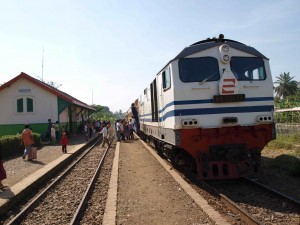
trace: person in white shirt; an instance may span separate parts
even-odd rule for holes
[[[52,124],[51,131],[51,140],[53,145],[57,144],[56,143],[56,135],[55,128],[55,124]]]
[[[106,126],[108,125],[104,124],[102,129],[100,133],[101,134],[102,132],[103,135],[103,139],[102,146],[103,148],[106,142],[109,148],[110,143],[108,137],[108,131]]]
[[[121,137],[120,132],[120,125],[121,125],[119,121],[119,119],[116,124],[116,129],[117,137],[117,141],[120,142],[120,135]]]

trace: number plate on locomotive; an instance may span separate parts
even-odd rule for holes
[[[221,103],[234,102],[238,102],[245,101],[245,94],[234,94],[232,95],[214,95],[213,100],[214,103]]]

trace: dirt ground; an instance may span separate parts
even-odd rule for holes
[[[30,162],[27,161],[27,158],[24,160],[21,155],[10,159],[4,160],[4,167],[6,171],[7,175],[7,179],[3,180],[3,184],[9,187],[14,185],[32,173],[43,167],[63,155],[60,143],[55,145],[46,145],[37,151],[37,159]],[[67,146],[67,150],[70,150],[74,148],[79,144],[86,142],[82,135],[77,135],[79,136],[74,136],[69,139],[69,145]]]
[[[117,224],[127,225],[140,224],[161,224],[166,225],[183,224],[199,224],[213,224],[208,217],[192,200],[182,189],[179,184],[175,181],[151,154],[138,140],[133,141],[122,142],[120,146],[120,153],[117,210]]]

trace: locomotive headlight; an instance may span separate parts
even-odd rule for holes
[[[230,62],[231,59],[230,54],[230,47],[226,44],[222,44],[224,45],[219,46],[220,60],[221,58],[222,63],[226,64]]]
[[[226,53],[229,52],[229,46],[224,44],[224,45],[221,46],[221,50]]]
[[[225,63],[228,63],[230,60],[230,56],[228,55],[223,55],[222,61]]]
[[[184,119],[181,121],[182,127],[197,127],[199,124],[197,120],[198,119]]]
[[[259,123],[272,122],[273,120],[273,119],[272,115],[259,115],[258,117],[257,115],[257,120]]]

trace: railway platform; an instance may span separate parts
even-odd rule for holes
[[[69,139],[69,143],[67,149],[68,150],[67,154],[63,154],[59,143],[55,145],[45,145],[40,149],[38,151],[37,155],[37,159],[30,162],[20,156],[9,159],[4,161],[4,167],[6,171],[7,175],[7,179],[3,180],[3,183],[6,187],[0,190],[0,216],[4,213],[20,199],[27,195],[38,182],[47,181],[47,180],[53,171],[57,170],[67,163],[72,157],[77,155],[88,143],[93,141],[98,135],[97,133],[93,138],[89,139],[89,141],[85,141],[85,137],[82,135],[71,136]]]
[[[208,204],[206,200],[202,197],[168,164],[150,147],[145,143],[136,138],[135,140],[129,140],[125,142],[117,143],[111,179],[111,183],[106,204],[106,208],[102,224],[117,224],[121,225],[132,224],[223,224],[229,224],[223,217]]]

